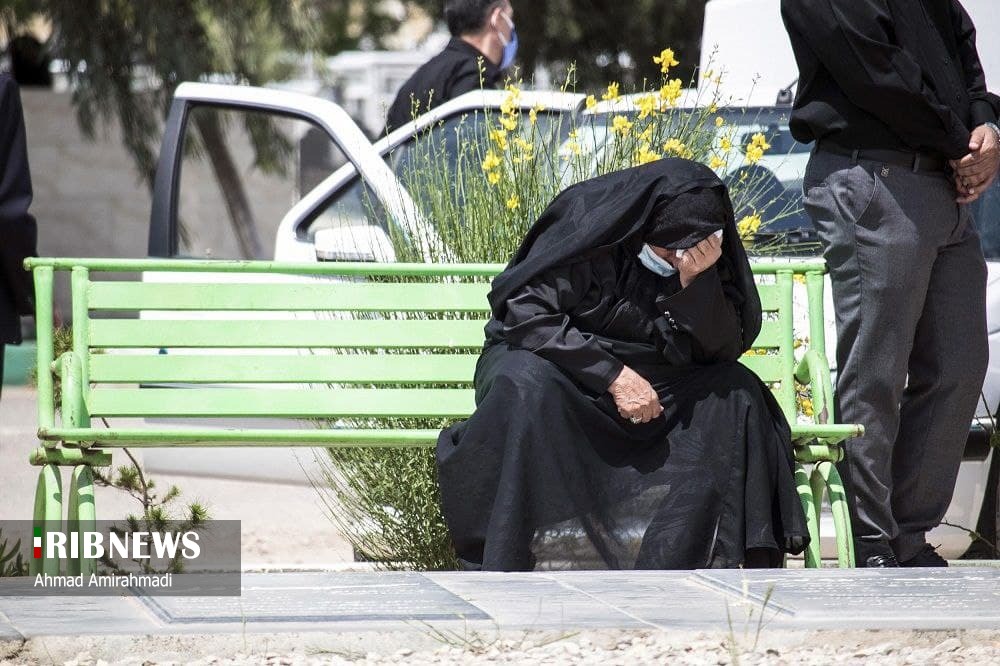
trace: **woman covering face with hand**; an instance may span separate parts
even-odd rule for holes
[[[582,567],[663,569],[779,565],[785,552],[799,553],[808,542],[804,514],[794,485],[789,427],[769,390],[738,359],[760,332],[761,307],[724,185],[708,167],[686,160],[667,159],[578,183],[558,196],[532,227],[506,270],[495,279],[489,297],[493,315],[475,377],[477,408],[472,417],[442,431],[437,448],[443,511],[461,562],[469,569],[526,570],[552,559]]]

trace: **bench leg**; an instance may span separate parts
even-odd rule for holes
[[[87,577],[96,572],[96,560],[84,558],[82,550],[83,538],[83,532],[96,532],[96,511],[92,468],[88,465],[77,465],[73,469],[68,500],[67,528],[69,532],[76,532],[80,533],[81,552],[79,558],[69,558],[67,565],[67,574],[72,575],[82,574]]]
[[[35,577],[38,573],[53,575],[59,575],[60,567],[60,560],[45,551],[44,542],[45,538],[44,533],[49,530],[58,532],[62,527],[62,503],[63,499],[61,475],[59,467],[53,463],[41,466],[36,488],[33,521],[33,533],[41,530],[43,542],[42,558],[38,559],[32,558],[29,564],[29,574]]]
[[[807,527],[810,538],[810,542],[804,554],[806,568],[816,568],[820,566],[820,538],[818,514],[814,500],[814,495],[808,474],[801,463],[795,463],[795,481],[806,518]]]
[[[855,566],[855,561],[853,545],[853,535],[849,513],[848,502],[841,478],[834,464],[830,462],[822,462],[817,464],[816,472],[822,476],[828,493],[835,526],[835,533],[838,555],[838,566],[842,568],[851,568]]]

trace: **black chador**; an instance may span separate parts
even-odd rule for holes
[[[493,313],[475,375],[476,413],[442,432],[436,447],[443,508],[459,558],[469,569],[518,570],[546,567],[685,569],[707,567],[780,566],[784,552],[799,553],[808,542],[804,513],[795,488],[789,427],[769,389],[737,360],[760,332],[761,306],[724,185],[708,167],[687,160],[669,159],[585,181],[561,192],[532,227],[506,270],[494,280],[489,298]],[[664,276],[649,269],[637,258],[645,243],[667,248],[686,248],[722,229],[722,258],[682,289],[678,275]],[[658,394],[664,413],[647,423],[634,424],[620,415],[608,388],[626,365],[649,381]]]

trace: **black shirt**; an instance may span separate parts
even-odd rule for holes
[[[996,122],[999,98],[988,93],[975,42],[975,28],[958,0],[781,0],[782,15],[801,74],[790,124],[792,134],[801,143],[826,138],[846,148],[913,150],[956,160],[967,154],[970,130],[986,122]]]
[[[501,78],[501,70],[473,46],[460,38],[451,38],[445,49],[419,68],[402,86],[388,111],[385,133],[389,133],[443,102],[480,88],[497,88]]]

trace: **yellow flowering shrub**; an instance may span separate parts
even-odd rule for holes
[[[662,86],[659,91],[659,96],[668,106],[675,106],[677,102],[683,93],[683,82],[679,79],[673,79]]]
[[[687,159],[691,159],[694,155],[693,151],[686,145],[677,138],[669,138],[662,146],[665,153],[668,154]]]
[[[675,59],[675,55],[672,49],[667,48],[660,52],[660,56],[653,56],[653,63],[661,65],[661,71],[663,75],[668,74],[671,67],[679,65],[679,62]]]
[[[758,213],[753,213],[753,214],[745,216],[737,223],[737,229],[740,235],[741,239],[751,239],[757,232],[762,224],[762,220]]]
[[[634,124],[633,122],[629,121],[627,117],[622,115],[616,115],[612,121],[612,128],[615,133],[623,136],[628,134],[631,130]]]
[[[661,155],[650,150],[649,144],[642,144],[636,154],[634,162],[639,165],[646,164],[661,159]]]
[[[746,147],[745,154],[746,161],[751,164],[755,164],[760,161],[766,151],[771,147],[762,133],[755,133]]]

